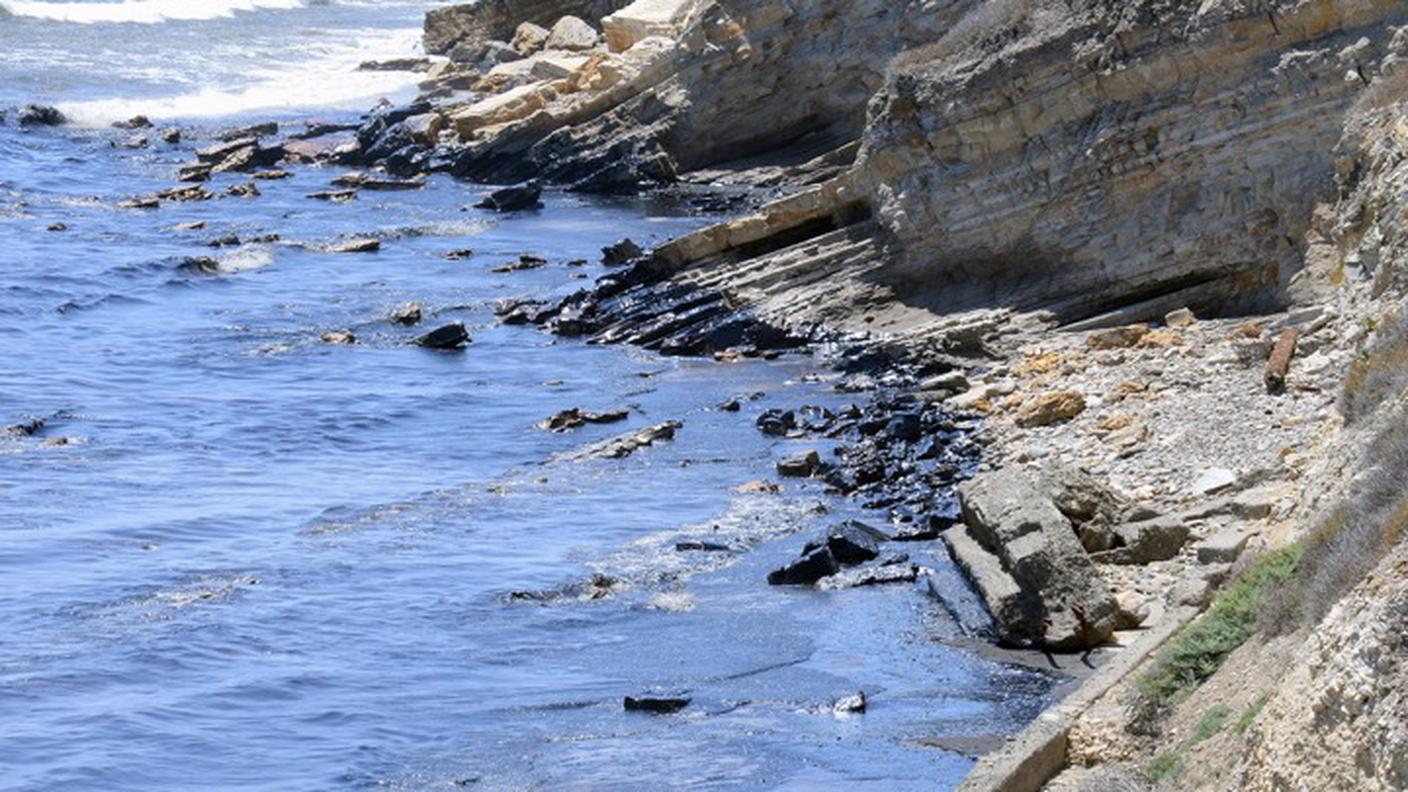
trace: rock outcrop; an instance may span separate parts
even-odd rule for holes
[[[963,525],[944,534],[956,562],[968,572],[993,615],[1001,640],[1011,645],[1070,651],[1092,647],[1108,639],[1115,628],[1118,605],[1095,571],[1070,521],[1044,492],[1046,487],[1036,478],[1013,468],[981,475],[960,487]]]
[[[574,16],[589,20],[597,20],[627,5],[630,0],[477,0],[477,2],[454,5],[427,12],[424,25],[424,49],[431,54],[445,54],[459,44],[476,45],[490,40],[511,41],[521,24],[527,22],[548,30],[564,16]]]

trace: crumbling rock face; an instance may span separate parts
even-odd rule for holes
[[[1308,640],[1263,711],[1251,739],[1251,749],[1234,786],[1239,789],[1321,789],[1400,790],[1408,787],[1408,637],[1408,544],[1401,543],[1362,585],[1330,612]]]
[[[427,12],[424,25],[424,48],[428,54],[446,54],[458,44],[478,44],[492,40],[507,42],[513,39],[521,23],[528,22],[549,29],[563,16],[575,16],[594,22],[626,5],[630,0],[478,0],[473,3],[454,5]]]
[[[626,61],[619,86],[568,107],[545,108],[545,115],[527,117],[487,138],[472,140],[459,168],[461,175],[489,181],[514,181],[534,175],[583,188],[608,191],[676,180],[680,174],[766,155],[787,156],[801,163],[857,140],[864,126],[867,101],[881,87],[886,64],[905,44],[931,38],[943,20],[936,14],[914,13],[923,3],[826,0],[819,2],[728,0],[642,0],[609,19],[606,36],[613,52],[605,62]],[[643,35],[671,29],[678,22],[678,35]],[[638,6],[670,5],[666,12]]]

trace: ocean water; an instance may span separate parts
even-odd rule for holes
[[[921,584],[832,593],[765,586],[764,577],[818,530],[847,516],[881,519],[804,482],[773,496],[733,492],[808,444],[760,437],[752,422],[767,407],[846,403],[814,359],[726,364],[581,343],[495,322],[492,305],[504,297],[562,295],[600,274],[598,249],[624,236],[651,243],[711,221],[643,204],[552,194],[542,211],[501,217],[468,208],[485,188],[435,177],[418,193],[368,193],[345,205],[307,199],[341,171],[302,167],[287,181],[259,182],[262,196],[119,210],[121,199],[166,187],[207,129],[269,117],[350,119],[381,96],[404,96],[414,78],[353,71],[362,59],[413,55],[424,3],[263,0],[0,1],[0,108],[34,100],[56,104],[79,123],[59,129],[0,129],[0,426],[43,419],[34,436],[0,437],[0,788],[21,790],[654,789],[945,789],[957,784],[972,760],[923,741],[1012,733],[1051,700],[1053,677],[964,650],[962,630]],[[406,344],[418,330],[388,323],[388,312],[409,299],[425,303],[427,325],[463,320],[475,339],[465,351],[436,353]],[[622,460],[566,461],[581,444],[670,419],[684,422],[676,438]],[[129,151],[107,123],[139,113],[187,129],[188,143]],[[534,424],[569,406],[631,409],[628,422],[554,435]],[[623,712],[623,696],[684,692],[694,703],[676,716]],[[937,542],[902,548],[933,569],[950,597],[968,596]],[[378,254],[331,254],[321,248],[350,235],[381,238]],[[866,715],[835,717],[830,702],[861,689],[871,697]],[[527,252],[550,260],[541,270],[496,275],[490,270]],[[677,540],[730,541],[747,553],[676,552]],[[192,255],[219,259],[214,276],[181,266]],[[276,240],[213,248],[206,243],[226,234]],[[758,392],[739,414],[716,409],[727,397]],[[591,597],[593,574],[617,580],[612,596]],[[319,336],[350,329],[360,343],[330,347]],[[244,178],[223,174],[210,185],[218,193]],[[445,252],[469,247],[474,257],[449,261]]]

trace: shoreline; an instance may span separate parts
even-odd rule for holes
[[[776,436],[841,440],[844,453],[785,460],[778,474],[813,478],[888,514],[882,530],[907,540],[941,540],[993,618],[994,645],[1110,656],[1006,747],[982,759],[963,789],[1039,789],[1075,756],[1097,756],[1131,720],[1092,737],[1088,720],[1131,690],[1160,648],[1262,558],[1299,540],[1346,474],[1325,458],[1346,443],[1334,396],[1354,359],[1361,315],[1389,310],[1379,294],[1334,293],[1330,214],[1352,210],[1322,198],[1338,164],[1329,160],[1357,87],[1324,87],[1314,124],[1261,139],[1247,130],[1289,126],[1282,72],[1259,69],[1294,43],[1346,45],[1396,19],[1394,9],[1366,6],[1323,16],[1299,2],[1268,16],[1277,36],[1253,35],[1265,21],[1229,11],[1187,13],[1184,32],[1166,39],[1080,10],[1009,42],[986,38],[912,53],[904,48],[928,34],[881,15],[844,30],[821,28],[843,52],[894,64],[820,63],[810,43],[785,31],[835,8],[770,13],[703,1],[609,3],[599,31],[566,1],[542,4],[553,24],[505,18],[498,6],[457,7],[427,18],[427,48],[449,59],[432,61],[417,101],[377,109],[355,126],[279,141],[252,132],[205,150],[189,170],[194,193],[213,171],[264,173],[287,160],[367,168],[319,197],[351,201],[359,190],[417,189],[429,173],[510,183],[488,200],[507,211],[534,205],[544,184],[585,192],[673,200],[730,218],[646,251],[625,240],[605,252],[615,267],[587,288],[560,300],[516,300],[499,306],[503,324],[533,324],[552,334],[719,361],[819,353],[847,391],[871,396],[845,415],[782,404],[758,428]],[[1078,131],[1086,105],[1120,107],[1151,95],[1162,123],[1090,144]],[[1176,98],[1188,81],[1234,93],[1251,122],[1218,118],[1210,130]],[[1280,179],[1242,182],[1204,163],[1253,161],[1275,147],[1304,153],[1307,166]],[[826,121],[786,106],[743,117],[730,104],[765,77],[774,93],[796,88]],[[794,69],[824,72],[838,96],[794,83]],[[1209,210],[1232,195],[1259,207],[1243,218]],[[1166,194],[1181,189],[1197,222],[1165,209]],[[802,574],[828,547],[808,548],[783,578]],[[1273,379],[1265,364],[1286,337],[1285,368]],[[1038,526],[1039,542],[1006,531],[1013,523]],[[182,198],[170,194],[133,199],[143,208]],[[829,554],[811,581],[838,575]],[[1074,71],[1062,53],[1095,53]],[[1383,54],[1372,41],[1359,62],[1375,64]],[[854,569],[873,578],[889,574],[879,563]],[[875,98],[857,115],[850,92]],[[1021,181],[1035,160],[1046,180]],[[1019,67],[1028,83],[1000,88]],[[1056,206],[1067,195],[1081,195],[1081,206]],[[1160,219],[1132,227],[1126,215]],[[757,40],[777,43],[761,57]]]

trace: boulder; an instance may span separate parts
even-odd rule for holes
[[[545,82],[533,82],[484,99],[454,112],[452,118],[457,133],[462,140],[467,140],[480,130],[525,118],[541,110],[557,97],[556,90]]]
[[[56,108],[51,106],[30,104],[25,106],[20,111],[17,119],[19,126],[57,126],[67,123],[66,117]]]
[[[180,142],[182,138],[182,132],[180,128],[176,127],[169,127],[162,130],[160,134],[161,138],[165,143],[172,144],[176,144]]]
[[[389,318],[391,322],[405,326],[413,326],[420,323],[423,317],[423,305],[418,301],[412,301],[403,304],[395,309],[391,314]]]
[[[803,478],[810,477],[821,468],[820,455],[813,450],[804,454],[789,458],[778,463],[776,467],[778,474],[785,477]]]
[[[523,22],[516,30],[510,45],[519,53],[524,56],[529,56],[543,49],[550,35],[550,31],[543,27],[530,22]]]
[[[494,40],[481,42],[461,44],[452,49],[448,55],[452,63],[469,65],[481,71],[488,71],[501,64],[513,62],[522,58],[522,54],[508,43]]]
[[[1145,564],[1172,559],[1179,554],[1189,538],[1190,531],[1184,521],[1178,518],[1158,518],[1147,520],[1116,525],[1114,541],[1110,548],[1092,554],[1092,559],[1100,563],[1123,564]]]
[[[1013,467],[982,475],[959,486],[964,528],[944,534],[956,561],[969,572],[989,607],[1003,643],[1062,651],[1086,650],[1107,640],[1114,628],[1117,605],[1081,545],[1069,520],[1044,493],[1040,479]],[[969,541],[953,541],[959,534]]]
[[[459,322],[454,322],[438,328],[415,339],[413,343],[421,347],[437,349],[459,349],[470,343],[471,339],[463,323]]]
[[[520,211],[541,208],[543,204],[540,199],[541,193],[541,187],[535,182],[531,181],[523,184],[504,188],[495,191],[477,204],[477,208],[489,209],[498,212],[507,212]]]
[[[583,51],[596,47],[600,39],[599,33],[587,22],[577,17],[568,15],[561,18],[552,26],[543,48],[550,50]]]
[[[356,341],[355,335],[349,331],[330,331],[322,334],[320,338],[322,342],[332,345],[354,345]]]
[[[1074,389],[1042,394],[1024,403],[1016,417],[1016,423],[1019,427],[1028,428],[1042,427],[1070,420],[1086,410],[1086,403],[1082,394]]]
[[[849,565],[859,564],[876,558],[879,554],[879,542],[890,539],[885,534],[861,522],[852,520],[831,528],[826,538],[825,543],[831,554],[839,563]]]
[[[1197,545],[1196,556],[1199,563],[1204,565],[1217,564],[1230,564],[1236,561],[1245,549],[1251,535],[1243,527],[1234,524],[1223,528]]]
[[[1117,545],[1116,527],[1123,520],[1130,507],[1128,500],[1104,485],[1083,470],[1066,465],[1052,463],[1042,469],[1041,480],[1044,493],[1064,516],[1071,521],[1086,552],[1097,552],[1109,549]]]
[[[619,266],[627,264],[643,255],[644,251],[632,239],[626,238],[602,249],[603,256],[602,263],[607,266]]]
[[[810,585],[825,577],[835,574],[840,567],[828,548],[823,545],[812,549],[788,565],[769,573],[766,581],[771,585]]]
[[[673,39],[678,38],[690,14],[702,4],[697,0],[637,0],[624,8],[603,18],[602,25],[608,48],[614,52],[624,52],[646,38],[658,36]]]

